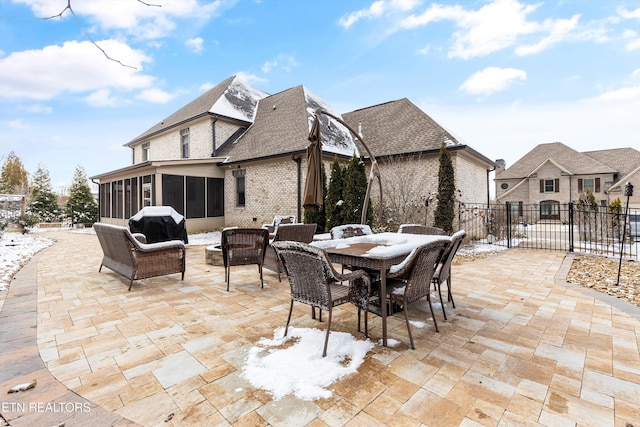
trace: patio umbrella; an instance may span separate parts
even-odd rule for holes
[[[323,201],[323,184],[321,163],[322,159],[322,144],[320,136],[320,121],[316,113],[308,139],[310,143],[307,148],[307,174],[303,199],[303,204],[304,208],[313,212],[317,212],[322,209]]]

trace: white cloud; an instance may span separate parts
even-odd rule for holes
[[[204,40],[200,37],[195,37],[197,38],[193,38],[186,41],[185,44],[191,51],[197,54],[201,53],[203,50],[203,44]]]
[[[107,89],[101,89],[91,94],[85,98],[85,102],[90,105],[96,107],[103,107],[107,106],[112,107],[118,105],[118,98],[111,95],[111,91]]]
[[[261,68],[264,73],[268,73],[275,69],[278,69],[287,72],[291,72],[292,69],[300,64],[292,55],[279,54],[276,59],[272,60],[266,61]]]
[[[626,19],[636,19],[640,20],[640,7],[634,10],[628,10],[625,8],[619,8],[618,11],[619,16]]]
[[[18,110],[37,114],[51,114],[54,110],[49,106],[44,105],[40,104],[33,104],[26,106],[18,107]]]
[[[168,92],[155,88],[143,90],[140,94],[136,96],[136,99],[153,103],[165,104],[176,96],[168,93]]]
[[[17,119],[15,120],[10,121],[7,123],[7,127],[14,129],[26,129],[30,127],[30,126],[25,123],[21,120]]]
[[[103,40],[96,43],[111,56],[132,67],[127,67],[110,60],[93,44],[87,41],[82,42],[70,41],[61,45],[50,45],[38,50],[30,50],[15,52],[0,60],[0,67],[3,71],[3,79],[0,79],[0,96],[10,98],[26,98],[44,100],[49,100],[65,92],[78,93],[108,88],[123,90],[139,89],[151,86],[155,78],[141,73],[142,65],[151,60],[144,53],[116,40]]]
[[[518,46],[515,51],[517,55],[521,55],[522,56],[541,52],[562,41],[567,39],[570,34],[578,27],[579,15],[575,15],[570,19],[547,20],[542,26],[548,31],[549,35],[538,42],[531,45]]]
[[[508,105],[487,104],[447,105],[421,104],[421,108],[442,125],[447,126],[460,135],[475,150],[492,159],[504,158],[509,166],[539,144],[559,141],[579,151],[587,151],[623,147],[637,147],[640,133],[640,123],[637,119],[637,113],[640,109],[640,96],[615,99],[605,97],[586,99],[576,102],[535,104],[526,102]]]
[[[517,80],[526,80],[526,72],[522,70],[510,68],[489,67],[475,73],[462,84],[459,89],[470,94],[477,95],[483,95],[487,96],[505,89]]]
[[[411,10],[419,4],[420,0],[377,0],[372,3],[369,8],[363,9],[344,15],[339,19],[338,23],[345,28],[349,28],[354,24],[361,19],[370,18],[376,18],[392,11],[407,11]]]
[[[609,101],[632,100],[636,100],[640,101],[640,85],[637,86],[627,87],[609,91],[603,93],[595,98],[594,97],[594,101]]]
[[[631,51],[640,49],[640,37],[635,31],[631,30],[627,30],[623,32],[622,37],[626,42],[625,47],[627,51]]]
[[[246,82],[250,84],[264,83],[267,82],[267,79],[258,76],[254,74],[245,72],[244,71],[240,71],[234,74],[236,75]]]
[[[462,6],[428,2],[428,6],[420,12],[407,14],[421,3],[417,1],[397,2],[381,0],[372,3],[369,8],[359,10],[343,16],[338,23],[347,29],[361,18],[378,19],[390,17],[397,22],[388,23],[386,35],[403,30],[413,30],[439,21],[452,21],[457,29],[453,34],[448,56],[452,58],[470,59],[474,57],[483,56],[505,49],[515,47],[517,55],[524,55],[537,53],[567,39],[576,37],[579,15],[566,19],[548,19],[542,22],[533,21],[528,18],[541,4],[527,4],[514,0],[491,0],[475,11]],[[525,44],[518,48],[519,43]]]

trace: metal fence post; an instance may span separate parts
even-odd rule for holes
[[[511,248],[511,213],[510,202],[506,202],[506,222],[507,242],[507,248]]]
[[[568,206],[569,208],[569,216],[568,220],[569,230],[569,252],[574,252],[574,206],[573,202],[569,202]]]

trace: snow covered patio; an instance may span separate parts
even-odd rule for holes
[[[261,289],[255,266],[233,267],[231,292],[225,292],[224,268],[205,264],[205,246],[190,245],[187,251],[187,269],[184,283],[177,274],[137,282],[129,293],[124,279],[107,270],[97,273],[102,254],[95,235],[61,231],[46,234],[58,242],[38,255],[15,276],[0,315],[0,386],[3,391],[0,409],[11,425],[95,425],[177,425],[421,425],[581,425],[610,426],[640,423],[640,308],[582,287],[564,283],[571,261],[561,252],[515,249],[452,267],[456,309],[448,308],[449,321],[442,320],[440,308],[436,308],[441,333],[435,333],[427,314],[412,306],[412,318],[425,324],[413,326],[416,350],[410,350],[403,318],[397,315],[389,318],[389,338],[398,345],[389,348],[378,345],[381,319],[370,315],[371,347],[356,373],[348,374],[326,387],[329,397],[298,395],[251,384],[264,374],[247,370],[247,357],[295,346],[273,342],[274,331],[285,324],[290,298],[286,278],[280,284],[275,273],[265,270],[265,288]],[[352,334],[342,345],[347,347],[365,339],[356,332],[356,309],[347,305],[335,309],[332,330]],[[305,338],[307,328],[325,328],[311,318],[308,306],[295,304],[292,324]],[[5,394],[11,387],[37,379],[37,386],[24,392]],[[329,350],[337,347],[338,337],[331,334]]]

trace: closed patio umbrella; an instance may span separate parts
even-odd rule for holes
[[[317,212],[322,209],[323,201],[323,185],[321,161],[322,161],[322,144],[320,136],[320,121],[316,113],[308,139],[310,143],[307,148],[307,173],[303,201],[304,208],[313,212]]]

